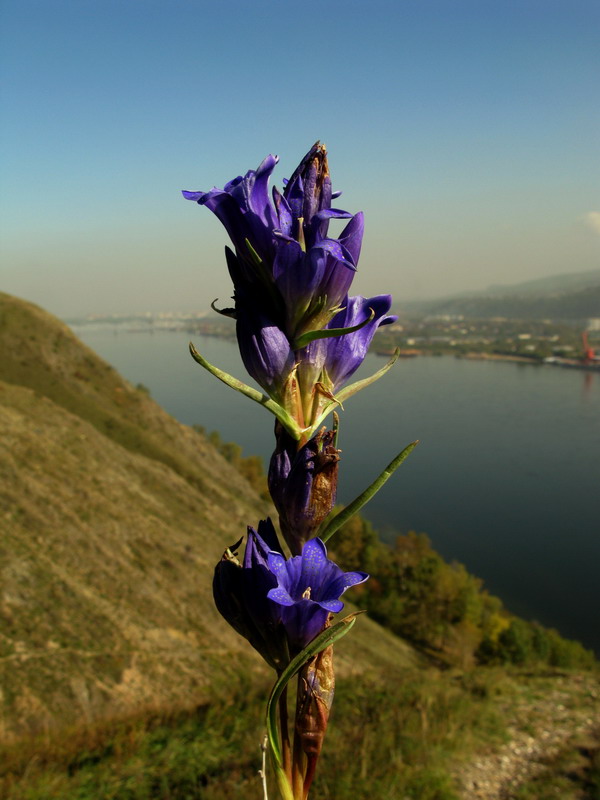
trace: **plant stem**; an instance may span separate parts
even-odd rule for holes
[[[266,759],[268,747],[268,737],[269,736],[265,735],[261,744],[262,758],[262,769],[258,772],[261,778],[263,790],[263,800],[268,800],[267,782],[266,775]]]

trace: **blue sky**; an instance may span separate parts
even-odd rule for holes
[[[213,298],[231,295],[223,257],[226,235],[210,212],[181,199],[179,189],[208,189],[256,166],[269,151],[281,156],[274,180],[279,186],[316,138],[327,143],[334,186],[344,191],[340,207],[366,213],[365,242],[355,289],[363,295],[391,291],[397,299],[436,295],[600,266],[600,4],[595,0],[395,0],[305,2],[168,0],[4,0],[1,10],[2,131],[2,254],[0,288],[35,301],[63,317],[92,312],[205,309]]]

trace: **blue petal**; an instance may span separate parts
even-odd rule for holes
[[[269,395],[277,397],[290,372],[294,368],[295,359],[288,340],[283,331],[268,318],[252,307],[253,298],[243,302],[236,293],[237,337],[241,356],[246,370]]]
[[[273,277],[276,285],[284,299],[287,307],[292,310],[298,303],[303,302],[306,295],[310,296],[309,284],[313,283],[305,267],[305,254],[297,241],[293,240],[288,241],[282,238],[277,240],[277,249],[273,266]]]
[[[370,314],[369,308],[375,312],[372,320],[359,330],[336,338],[323,340],[327,349],[326,362],[327,372],[334,384],[334,390],[339,389],[363,362],[373,337],[379,325],[384,323],[390,318],[385,316],[391,305],[391,295],[382,295],[368,298],[358,296],[347,298],[344,310],[337,314],[330,323],[329,327],[350,327],[364,321]]]
[[[369,575],[363,572],[348,572],[340,576],[328,589],[327,595],[338,598],[350,587],[364,582],[368,579]]]
[[[318,601],[318,605],[323,608],[332,613],[337,613],[343,609],[344,605],[343,601],[338,600],[325,600],[321,601]]]
[[[289,607],[294,605],[294,601],[283,587],[279,586],[269,590],[267,594],[268,598],[273,601],[280,605]]]
[[[322,221],[335,218],[342,219],[349,219],[353,217],[352,213],[339,209],[327,208],[329,209],[323,209],[318,212],[314,215],[314,219]]]
[[[259,521],[257,538],[261,539],[266,551],[271,550],[277,552],[281,552],[281,547],[274,526],[269,516],[268,519]]]
[[[249,569],[258,564],[268,569],[268,555],[269,551],[280,552],[281,550],[274,527],[270,519],[259,521],[258,532],[252,527],[248,525],[247,534],[247,541],[243,564],[244,569]]]
[[[282,234],[290,236],[292,232],[292,224],[293,222],[291,210],[284,196],[274,186],[273,191],[273,199],[279,222],[279,228]]]
[[[306,587],[302,585],[301,577],[302,573],[302,556],[294,556],[287,561],[287,574],[289,583],[287,584],[290,594],[296,601],[300,601],[302,599],[302,595]]]
[[[350,255],[355,266],[359,260],[364,230],[364,217],[363,212],[359,212],[354,216],[346,226],[339,238],[340,242]]]
[[[338,240],[334,239],[323,239],[312,249],[316,250],[321,249],[333,257],[337,261],[344,264],[349,267],[354,271],[356,271],[356,267],[350,254]]]
[[[249,194],[249,205],[252,210],[260,216],[261,220],[272,228],[276,223],[275,216],[269,199],[268,188],[268,182],[271,174],[278,161],[278,156],[268,155],[261,163],[250,179]]]
[[[280,582],[287,585],[288,576],[286,566],[286,559],[279,553],[272,551],[268,552],[268,564],[269,568],[275,575]]]
[[[302,567],[301,582],[304,588],[311,587],[313,590],[322,584],[323,572],[328,565],[327,552],[325,545],[320,539],[315,538],[308,541],[305,545],[302,552]]]
[[[369,574],[361,571],[357,571],[355,572],[350,572],[344,573],[343,578],[344,585],[345,589],[358,584],[365,582],[369,578]]]
[[[184,198],[190,200],[198,202],[206,193],[199,191],[192,191],[182,190],[182,194]]]
[[[299,175],[288,182],[285,187],[284,196],[291,210],[294,220],[303,216],[304,189],[302,179]]]
[[[296,648],[302,649],[324,628],[329,614],[328,610],[320,607],[317,603],[304,599],[291,606],[282,608],[281,617],[289,639]]]

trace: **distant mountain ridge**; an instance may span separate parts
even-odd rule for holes
[[[568,274],[559,274],[547,277],[534,279],[513,284],[491,284],[487,289],[477,293],[483,296],[497,295],[504,296],[523,296],[527,295],[546,296],[558,293],[569,292],[575,292],[579,290],[600,285],[600,269]]]
[[[468,292],[428,301],[417,301],[405,304],[404,309],[429,314],[440,314],[461,315],[474,318],[502,317],[518,319],[536,319],[581,320],[600,316],[600,269],[578,273],[556,275],[509,285],[492,285],[485,290]]]

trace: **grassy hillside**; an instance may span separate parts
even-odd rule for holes
[[[258,656],[218,617],[211,599],[212,570],[222,551],[271,509],[227,459],[227,446],[173,420],[142,391],[135,389],[75,338],[67,327],[35,306],[0,294],[0,728],[0,796],[18,800],[139,800],[189,798],[236,800],[261,796],[257,778],[263,702],[271,677]],[[581,735],[593,742],[581,773],[595,792],[596,720],[600,712],[600,691],[594,670],[551,670],[521,649],[527,642],[519,629],[485,668],[472,666],[478,599],[476,580],[442,561],[422,539],[406,538],[414,557],[408,559],[406,547],[384,548],[368,525],[356,518],[335,547],[345,569],[367,559],[374,578],[358,599],[386,628],[363,615],[350,635],[337,645],[338,689],[324,765],[315,785],[314,797],[439,800],[498,797],[481,789],[489,784],[505,789],[519,779],[544,780],[560,748],[579,752]],[[390,631],[425,643],[420,652],[436,652],[432,662]],[[522,770],[523,753],[534,753],[536,770]],[[445,670],[432,666],[446,660]]]
[[[215,675],[222,679],[243,667],[265,675],[261,659],[216,615],[211,598],[212,569],[224,550],[270,510],[250,486],[201,434],[174,421],[143,392],[136,390],[74,337],[67,327],[35,306],[0,294],[0,524],[0,686],[0,739],[145,708],[158,708],[199,702],[211,693]],[[360,668],[412,664],[417,659],[412,649],[365,618],[352,642],[340,650],[341,667],[356,669],[355,654],[362,651]]]

